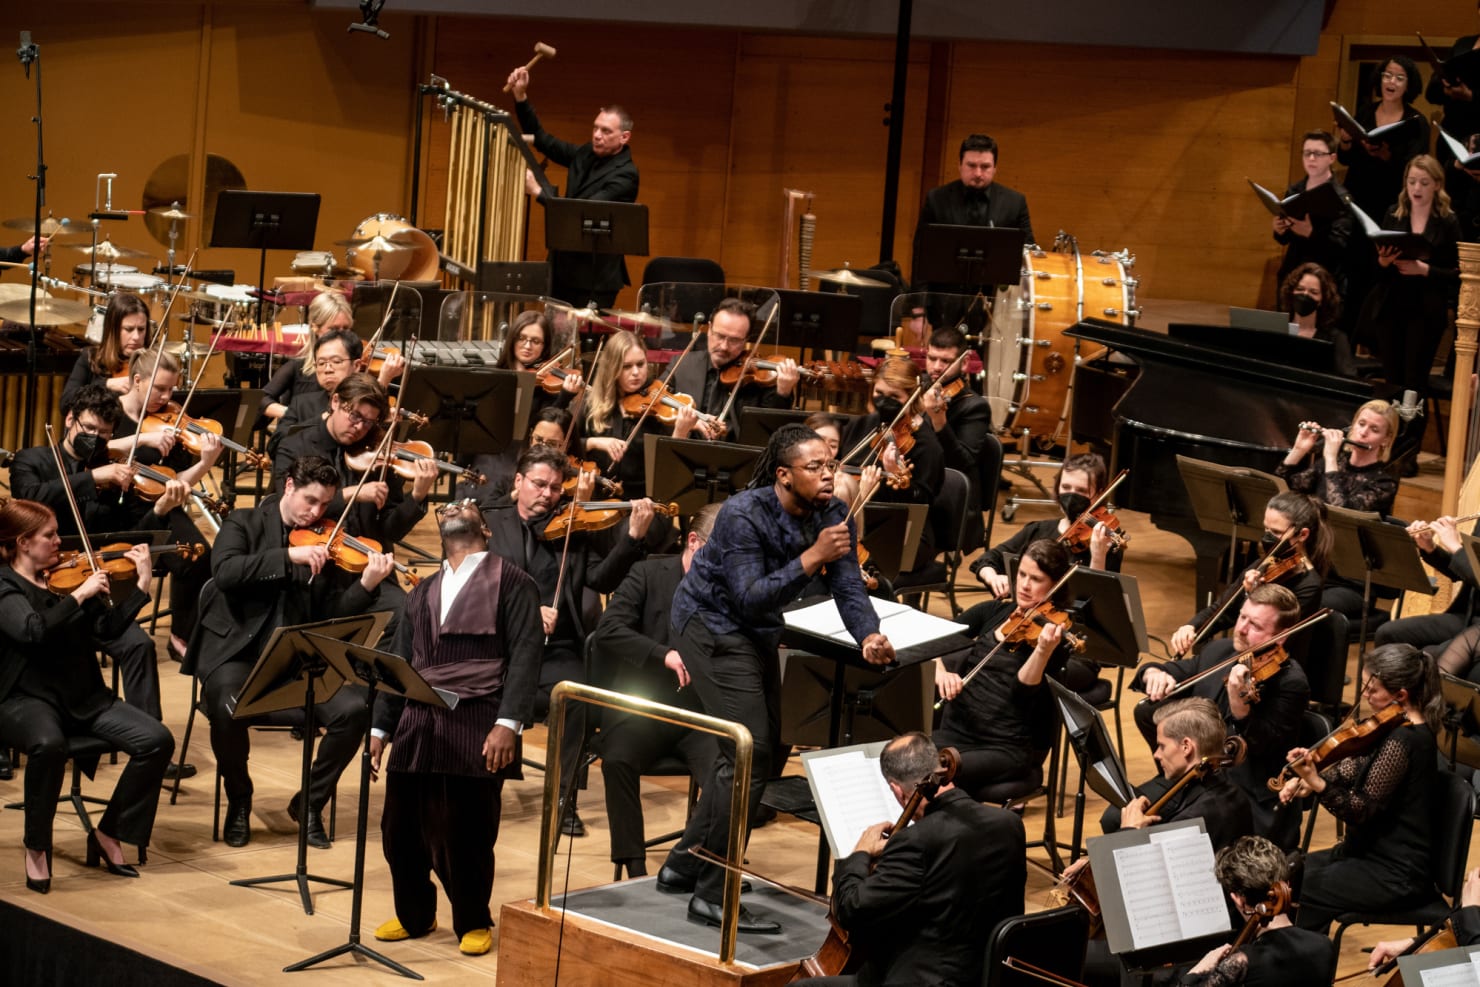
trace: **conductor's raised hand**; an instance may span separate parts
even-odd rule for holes
[[[852,540],[848,527],[844,522],[822,528],[815,542],[807,551],[813,554],[817,561],[823,564],[835,561],[846,555],[852,547]]]

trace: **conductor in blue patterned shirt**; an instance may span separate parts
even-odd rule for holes
[[[882,665],[893,661],[894,649],[882,632],[861,578],[857,559],[856,533],[845,504],[832,496],[837,466],[824,439],[803,425],[787,424],[776,430],[756,467],[750,488],[724,502],[708,542],[695,556],[674,597],[671,620],[694,685],[707,715],[742,723],[753,735],[753,763],[748,804],[753,823],[779,731],[780,681],[778,647],[783,628],[782,610],[818,577],[836,601],[846,628],[860,645],[866,662]],[[719,926],[724,870],[705,864],[687,851],[696,845],[722,857],[728,850],[729,804],[734,772],[734,747],[721,741],[720,756],[683,835],[658,874],[657,888],[667,894],[693,893],[687,909],[691,920]],[[778,933],[781,926],[741,909],[739,929],[746,933]]]

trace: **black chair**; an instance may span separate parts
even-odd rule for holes
[[[991,545],[996,512],[996,502],[1000,492],[1002,466],[1006,451],[997,435],[988,432],[978,459],[978,478],[983,529],[980,545],[967,549],[974,552],[975,548]]]
[[[1022,815],[1028,803],[1039,797],[1045,797],[1043,834],[1041,839],[1026,843],[1027,849],[1042,848],[1047,851],[1057,870],[1061,868],[1051,794],[1060,740],[1056,737],[1050,750],[1037,760],[1033,768],[1021,778],[995,782],[979,787],[970,793],[976,801],[996,805]],[[1045,781],[1043,763],[1049,764],[1049,778]]]
[[[1331,721],[1324,715],[1312,709],[1303,710],[1297,745],[1309,749],[1314,747],[1331,732]],[[1301,844],[1301,851],[1308,853],[1312,840],[1319,803],[1313,794],[1301,800],[1300,807],[1302,812],[1307,813],[1305,831]],[[1340,822],[1338,819],[1338,838],[1341,832]]]
[[[1349,912],[1336,917],[1337,929],[1334,939],[1339,953],[1342,936],[1349,925],[1413,925],[1420,933],[1443,922],[1458,905],[1470,847],[1476,804],[1476,793],[1469,781],[1452,772],[1441,772],[1433,799],[1434,828],[1431,843],[1431,874],[1436,890],[1431,900],[1418,906],[1385,913]]]
[[[723,267],[717,262],[706,258],[659,256],[649,260],[645,266],[642,277],[642,285],[668,282],[706,284],[724,284],[726,280]]]
[[[107,806],[108,800],[84,794],[81,787],[82,774],[92,777],[98,763],[104,755],[110,756],[115,764],[119,749],[108,741],[89,735],[79,735],[67,737],[67,757],[72,763],[70,788],[58,798],[58,804],[69,803],[79,818],[85,833],[91,833],[94,828],[86,805]],[[140,846],[138,860],[141,865],[147,862],[147,847]],[[22,801],[4,805],[6,809],[24,810],[26,804]]]
[[[1304,665],[1311,688],[1311,704],[1337,718],[1343,716],[1348,707],[1343,700],[1349,643],[1349,622],[1345,615],[1333,610],[1328,617],[1306,631],[1307,656]]]
[[[1072,904],[1058,908],[1001,920],[988,937],[981,982],[984,987],[1040,987],[1043,980],[1009,968],[1003,962],[1010,957],[1076,982],[1082,976],[1088,937],[1088,916],[1080,906]]]
[[[967,524],[966,507],[968,496],[968,482],[964,474],[954,469],[946,468],[940,493],[931,507],[928,523],[935,524],[938,517],[949,527],[946,542],[936,546],[941,557],[911,573],[902,573],[894,583],[895,593],[902,598],[919,598],[919,607],[924,610],[930,592],[943,592],[947,597],[953,617],[963,612],[956,599],[955,576],[962,563]],[[938,541],[941,533],[937,524]]]

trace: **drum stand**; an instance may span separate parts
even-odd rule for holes
[[[1043,496],[1039,498],[1020,497],[1014,494],[1008,496],[1001,509],[1000,516],[1004,522],[1011,522],[1019,506],[1027,504],[1058,507],[1056,491],[1050,491],[1036,474],[1032,472],[1033,468],[1049,468],[1057,470],[1062,465],[1062,461],[1049,460],[1034,460],[1030,458],[1033,433],[1026,427],[1020,434],[1007,436],[1017,443],[1019,452],[1018,459],[1004,459],[1003,471],[1012,473],[1032,483]],[[1066,459],[1070,453],[1072,438],[1067,429],[1072,418],[1072,408],[1074,396],[1074,382],[1071,370],[1064,408],[1058,423],[1058,428],[1050,439],[1062,435]],[[1072,366],[1077,367],[1079,363],[1079,343],[1076,339]]]

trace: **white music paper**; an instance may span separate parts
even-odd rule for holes
[[[867,757],[861,750],[847,750],[834,755],[810,757],[803,762],[823,819],[834,856],[840,860],[852,853],[862,833],[869,827],[881,822],[895,823],[902,809],[879,769],[878,759]]]
[[[1112,851],[1135,950],[1226,931],[1230,928],[1221,888],[1214,874],[1214,857],[1208,836],[1192,828],[1153,833],[1148,843]]]
[[[1422,987],[1477,987],[1480,983],[1480,965],[1472,953],[1470,962],[1423,970],[1420,974]]]
[[[907,605],[869,597],[880,620],[880,630],[896,649],[904,649],[966,631],[968,626],[923,612]],[[786,612],[784,618],[786,625],[853,646],[858,644],[845,626],[835,600],[830,598],[815,604]]]

